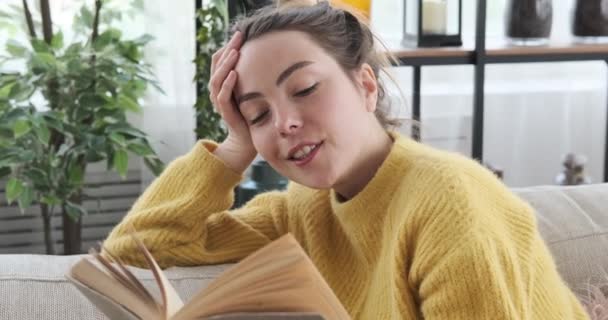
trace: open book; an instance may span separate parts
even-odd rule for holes
[[[224,272],[205,288],[200,291],[184,304],[181,299],[141,240],[137,238],[133,231],[132,236],[143,254],[158,286],[161,301],[157,301],[153,296],[121,261],[104,248],[109,260],[93,249],[90,253],[72,266],[66,276],[79,290],[86,297],[111,319],[157,319],[161,320],[218,319],[244,320],[249,319],[286,319],[319,320],[350,319],[348,314],[314,265],[291,234],[285,235],[250,255]]]

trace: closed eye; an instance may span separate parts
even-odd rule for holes
[[[319,83],[315,83],[315,84],[308,88],[298,92],[294,95],[297,97],[301,97],[306,96],[312,93],[317,88],[318,84]]]
[[[261,121],[268,113],[270,111],[266,110],[252,120],[250,121],[252,125],[257,123]]]

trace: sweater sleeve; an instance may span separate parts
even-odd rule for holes
[[[218,145],[208,141],[199,141],[189,153],[171,162],[164,171],[143,193],[120,223],[113,229],[103,243],[104,250],[102,254],[106,255],[106,250],[131,265],[145,267],[145,261],[129,233],[129,226],[133,226],[139,239],[141,239],[162,268],[173,266],[188,266],[229,262],[237,261],[270,242],[286,232],[285,192],[269,192],[256,197],[243,207],[229,212],[234,200],[233,190],[242,177],[230,169],[218,158],[211,154]]]
[[[410,284],[416,288],[420,304],[420,310],[426,320],[453,319],[585,319],[581,307],[561,279],[549,252],[537,231],[533,211],[502,186],[492,181],[470,180],[455,177],[450,181],[446,181],[438,195],[438,201],[431,218],[420,228],[415,251],[419,252],[411,265]]]

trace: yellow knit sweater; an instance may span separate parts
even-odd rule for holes
[[[127,234],[126,223],[132,223],[161,266],[188,266],[237,261],[282,235],[290,231],[302,245],[354,319],[548,319],[587,319],[582,307],[560,277],[549,251],[538,233],[534,214],[530,206],[515,196],[487,170],[466,157],[434,149],[397,134],[392,134],[395,141],[389,155],[367,186],[351,200],[340,203],[332,190],[315,190],[291,182],[286,192],[270,192],[259,195],[242,208],[227,212],[233,202],[233,189],[241,179],[212,154],[216,144],[202,140],[187,154],[173,161],[136,202],[131,210],[105,240],[104,245],[127,262],[142,267],[144,260]]]

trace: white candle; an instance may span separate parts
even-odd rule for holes
[[[445,0],[423,0],[422,21],[422,29],[423,33],[428,34],[446,34],[447,24],[446,7],[447,5]]]

